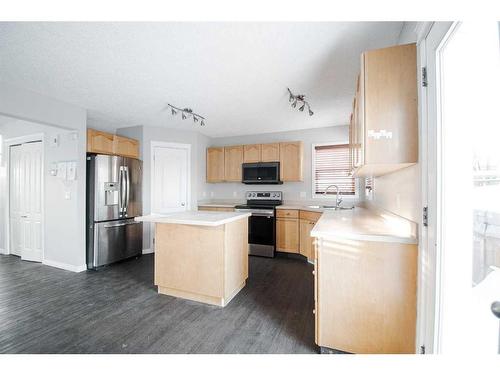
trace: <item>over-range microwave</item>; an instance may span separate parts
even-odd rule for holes
[[[242,163],[242,182],[245,184],[282,184],[282,181],[280,181],[280,162],[261,162],[257,163]]]

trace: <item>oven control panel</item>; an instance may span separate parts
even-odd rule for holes
[[[249,191],[247,192],[246,193],[246,199],[249,200],[282,200],[282,192],[280,191]]]

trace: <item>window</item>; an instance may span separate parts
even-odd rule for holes
[[[348,144],[343,143],[341,144],[313,145],[312,169],[313,185],[313,196],[318,196],[324,193],[327,187],[331,185],[337,185],[342,195],[356,195],[356,187],[355,178],[351,176],[350,169],[350,150]],[[335,189],[329,189],[327,194],[336,195]]]

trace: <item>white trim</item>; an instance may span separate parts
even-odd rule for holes
[[[147,254],[151,254],[154,253],[154,249],[153,251],[150,247],[149,249],[143,249],[142,252],[143,255]]]
[[[336,141],[332,142],[328,142],[316,143],[311,144],[311,198],[316,199],[331,200],[337,198],[329,196],[326,197],[322,194],[316,194],[315,189],[315,160],[316,162],[315,153],[315,147],[319,146],[340,145],[345,145],[349,146],[349,141]],[[346,195],[342,194],[343,201],[357,201],[360,197],[360,189],[359,178],[354,178],[355,186],[355,195]]]
[[[439,256],[437,252],[439,247],[432,233],[436,234],[436,215],[438,207],[437,202],[431,196],[438,182],[434,181],[437,172],[437,165],[436,156],[432,150],[437,144],[439,135],[434,122],[429,118],[437,118],[436,105],[432,100],[436,101],[439,96],[432,89],[438,90],[435,71],[432,69],[439,69],[439,66],[431,66],[431,62],[452,28],[452,22],[437,22],[433,23],[423,23],[418,35],[421,40],[417,40],[419,56],[418,65],[419,99],[420,107],[419,113],[420,121],[419,145],[421,170],[421,208],[427,206],[429,226],[425,228],[419,219],[420,228],[419,235],[419,260],[417,298],[417,323],[416,346],[417,350],[424,344],[426,348],[426,353],[434,353],[438,352],[437,343],[438,328],[437,322],[439,303],[438,305],[437,284],[439,277]],[[423,66],[427,66],[427,78],[429,83],[427,89],[421,85],[421,70]],[[429,38],[442,37],[441,43]],[[428,56],[427,51],[431,48],[435,48]]]
[[[85,264],[78,266],[68,264],[60,262],[50,260],[46,259],[43,259],[42,264],[60,269],[61,269],[73,272],[82,272],[87,270],[87,265]]]
[[[7,150],[6,155],[6,193],[7,191],[5,218],[6,227],[5,228],[6,232],[5,237],[5,253],[6,255],[10,254],[10,147],[14,145],[40,141],[42,144],[42,160],[41,167],[42,171],[41,200],[42,231],[42,249],[42,257],[41,261],[43,264],[45,253],[45,146],[44,133],[35,133],[33,134],[5,139],[4,142]]]

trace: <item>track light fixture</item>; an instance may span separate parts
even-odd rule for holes
[[[186,108],[182,109],[174,106],[170,104],[166,104],[171,108],[171,113],[174,117],[179,112],[181,112],[181,116],[182,120],[184,120],[191,116],[196,124],[199,120],[201,126],[205,126],[205,118],[202,116],[193,112],[194,111],[190,108]]]
[[[305,95],[302,94],[298,95],[293,94],[289,88],[287,88],[287,89],[289,93],[289,102],[293,104],[291,104],[292,108],[296,108],[299,101],[302,105],[299,107],[299,111],[303,112],[307,105],[309,117],[310,115],[311,117],[314,113],[311,109],[309,104],[305,99]]]

